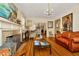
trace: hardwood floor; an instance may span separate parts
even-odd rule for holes
[[[50,54],[50,52],[48,48],[46,49],[40,49],[42,50],[35,49],[35,56],[74,56],[79,56],[79,52],[73,53],[69,51],[65,48],[61,46],[54,41],[54,38],[49,39],[48,37],[47,41],[50,42],[51,46],[51,55]],[[35,40],[30,40],[25,42],[21,45],[21,46],[17,51],[15,55],[18,56],[33,56],[33,41]]]

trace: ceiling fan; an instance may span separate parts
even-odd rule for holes
[[[50,5],[50,3],[48,3],[48,6],[44,13],[45,15],[50,16],[53,14],[53,10]]]

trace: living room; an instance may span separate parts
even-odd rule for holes
[[[79,3],[37,3],[39,4],[35,3],[17,3],[11,4],[5,3],[7,4],[0,4],[1,8],[0,9],[1,12],[5,12],[4,13],[0,13],[1,17],[0,18],[0,35],[1,33],[0,38],[0,55],[5,56],[79,56],[79,25],[78,19],[79,15],[78,16],[79,12]],[[9,9],[10,13],[8,12]],[[10,5],[10,9],[9,7]],[[8,10],[7,9],[8,7]],[[6,14],[7,13],[9,14]]]
[[[79,10],[79,7],[78,7],[79,6],[78,4],[74,4],[72,3],[72,4],[68,4],[68,3],[66,4],[64,3],[62,4],[60,3],[58,4],[57,2],[56,4],[51,4],[51,3],[50,4],[47,4],[47,7],[46,8],[48,8],[48,5],[50,5],[51,7],[50,7],[51,10],[53,8],[54,11],[53,11],[53,16],[50,15],[50,16],[48,14],[44,14],[42,16],[41,15],[39,15],[39,17],[38,17],[38,14],[40,14],[41,11],[40,10],[41,9],[42,10],[43,7],[45,8],[45,6],[43,6],[43,3],[40,4],[34,4],[34,3],[33,4],[27,4],[28,5],[20,10],[26,10],[27,7],[28,12],[27,13],[26,15],[27,15],[26,23],[27,27],[31,27],[29,28],[30,30],[34,30],[35,29],[35,26],[38,26],[36,28],[40,28],[41,27],[42,28],[43,27],[44,28],[44,32],[46,30],[46,37],[45,38],[47,38],[48,41],[51,43],[52,48],[51,51],[53,50],[52,54],[51,54],[51,56],[56,56],[57,55],[57,56],[71,56],[74,55],[74,56],[78,56],[78,54],[79,54],[78,51],[76,49],[78,49],[78,47],[75,46],[78,46],[78,45],[76,45],[78,42],[77,43],[74,41],[75,42],[69,43],[69,42],[73,41],[71,40],[71,41],[70,40],[68,42],[66,41],[67,39],[64,40],[64,38],[58,36],[60,36],[63,35],[65,38],[71,39],[69,38],[70,34],[72,38],[74,36],[76,35],[78,37],[78,33],[75,33],[78,32],[79,28],[78,28],[78,25],[79,23],[78,23],[78,13],[79,11],[78,10]],[[49,52],[51,52],[48,50],[48,52],[46,53],[46,51],[44,51],[45,49],[44,50],[43,49],[41,51],[38,49],[38,51],[36,50],[36,53],[35,56],[48,56],[48,55],[50,56]],[[31,50],[29,49],[30,50],[28,53],[28,54],[26,53],[26,54],[24,54],[24,57],[25,55],[31,55],[32,56],[33,55],[33,51],[32,51],[33,49],[31,49]],[[19,4],[19,7],[20,7],[20,5],[22,6],[26,5],[26,4],[23,5],[23,4]],[[37,12],[38,14],[35,14],[35,12],[38,10],[38,12]],[[41,29],[38,30],[39,33],[41,31]],[[28,43],[31,46],[31,45],[34,45],[30,43]],[[19,52],[16,55],[20,55]],[[22,51],[19,48],[20,52]],[[58,6],[61,6],[61,7],[58,7]],[[29,6],[28,8],[27,6]],[[54,9],[55,7],[56,9]],[[60,9],[59,11],[58,9]],[[44,12],[43,10],[42,12]],[[57,14],[56,12],[58,12]],[[36,32],[34,32],[35,34]],[[33,35],[35,37],[35,35]],[[32,51],[31,53],[30,51]],[[57,5],[57,8],[56,8]],[[34,12],[34,15],[33,12]],[[73,43],[76,43],[76,44]],[[57,8],[59,8],[57,9]],[[30,14],[28,15],[28,14]],[[71,19],[69,20],[69,19]],[[41,25],[43,25],[41,26]],[[73,33],[73,32],[75,32]],[[66,33],[68,33],[66,34]],[[60,34],[62,34],[60,35]],[[72,36],[72,35],[74,35]],[[37,38],[37,39],[39,39]],[[74,40],[76,40],[74,39]],[[74,46],[72,47],[72,46]],[[73,47],[75,47],[73,48]],[[28,49],[26,48],[26,49]],[[54,5],[54,6],[53,5]],[[41,6],[42,6],[42,7]],[[52,6],[53,6],[53,7]],[[61,9],[60,8],[61,8]],[[56,13],[56,14],[55,13]],[[68,36],[68,37],[67,36]],[[76,38],[77,39],[77,38]],[[31,42],[31,41],[30,41]],[[23,51],[23,50],[22,50]],[[40,51],[40,52],[39,52]],[[73,53],[74,52],[74,53]]]

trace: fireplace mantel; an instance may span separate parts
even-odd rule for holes
[[[7,30],[16,30],[20,32],[21,32],[21,25],[18,24],[10,21],[11,20],[5,19],[0,17],[0,46],[4,43],[2,42],[3,40],[2,36],[3,38],[2,33],[2,31]]]

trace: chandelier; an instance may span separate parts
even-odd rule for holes
[[[53,14],[53,10],[48,2],[48,8],[45,10],[44,14],[50,16]]]

